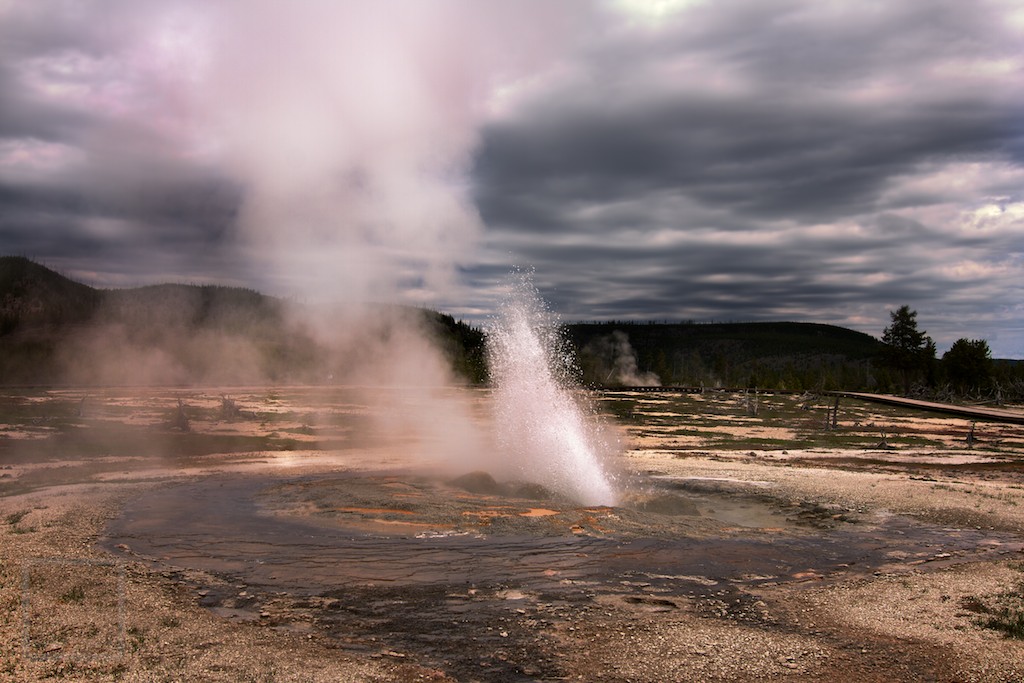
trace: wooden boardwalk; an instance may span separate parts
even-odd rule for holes
[[[1018,424],[1024,424],[1024,412],[979,406],[965,406],[933,402],[888,395],[855,392],[833,391],[826,393],[836,396],[854,398],[879,403],[919,409],[929,411],[955,415],[972,419],[979,420]]]
[[[1024,424],[1024,412],[979,406],[965,406],[912,399],[892,395],[842,391],[824,391],[824,395],[850,398],[873,402],[953,415],[977,420],[1016,424]],[[706,392],[741,393],[755,390],[738,388],[710,388],[675,386],[667,387],[597,387],[603,391],[620,391],[654,393],[683,393],[694,394]],[[803,391],[757,389],[760,394],[803,394]]]

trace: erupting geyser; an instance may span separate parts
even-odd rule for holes
[[[517,476],[543,485],[558,493],[586,505],[615,505],[616,495],[600,459],[609,449],[572,393],[570,375],[571,359],[563,349],[554,317],[546,310],[536,290],[526,276],[519,276],[513,284],[511,294],[503,303],[488,330],[488,349],[494,392],[498,444]]]

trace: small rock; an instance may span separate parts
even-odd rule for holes
[[[799,668],[795,661],[795,657],[790,655],[788,656],[779,656],[777,660],[780,665],[786,668],[790,669],[794,669]]]

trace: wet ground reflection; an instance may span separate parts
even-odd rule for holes
[[[953,530],[920,524],[903,517],[889,516],[822,529],[761,511],[758,515],[790,522],[783,528],[755,529],[724,525],[703,515],[668,515],[615,508],[556,510],[554,515],[530,516],[515,511],[559,507],[549,502],[466,496],[491,509],[505,510],[504,525],[452,526],[465,510],[448,508],[459,496],[440,496],[448,518],[439,520],[431,499],[395,508],[365,507],[367,491],[390,495],[398,476],[336,475],[282,479],[263,476],[216,476],[151,492],[128,505],[110,525],[103,545],[122,556],[149,561],[193,584],[201,603],[228,617],[265,620],[280,627],[316,629],[350,648],[389,652],[408,650],[435,661],[457,675],[486,666],[493,680],[515,680],[560,675],[554,649],[548,643],[551,628],[565,612],[593,609],[598,596],[613,596],[640,611],[676,610],[686,601],[709,599],[730,609],[744,609],[757,601],[747,592],[768,583],[826,581],[921,564],[938,565],[1021,548],[1020,540],[975,530]],[[326,519],[269,513],[268,502],[293,498],[296,490],[310,492],[306,500],[345,499],[355,489],[362,497]],[[389,535],[360,522],[383,512],[405,523]],[[724,495],[719,498],[726,510],[752,503]],[[651,519],[649,535],[638,531],[634,519]],[[694,498],[706,508],[712,498],[705,494]],[[419,482],[420,497],[434,488]],[[591,528],[580,527],[579,520],[591,519]]]

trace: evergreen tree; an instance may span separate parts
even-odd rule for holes
[[[947,352],[942,356],[942,365],[948,379],[957,391],[962,392],[982,388],[990,383],[992,372],[992,365],[991,352],[986,341],[962,338],[957,340]]]
[[[910,309],[908,305],[903,305],[896,311],[890,311],[891,325],[883,331],[882,341],[885,346],[885,360],[900,376],[904,395],[909,394],[912,381],[930,370],[935,357],[936,346],[931,338],[917,328],[917,312]]]

